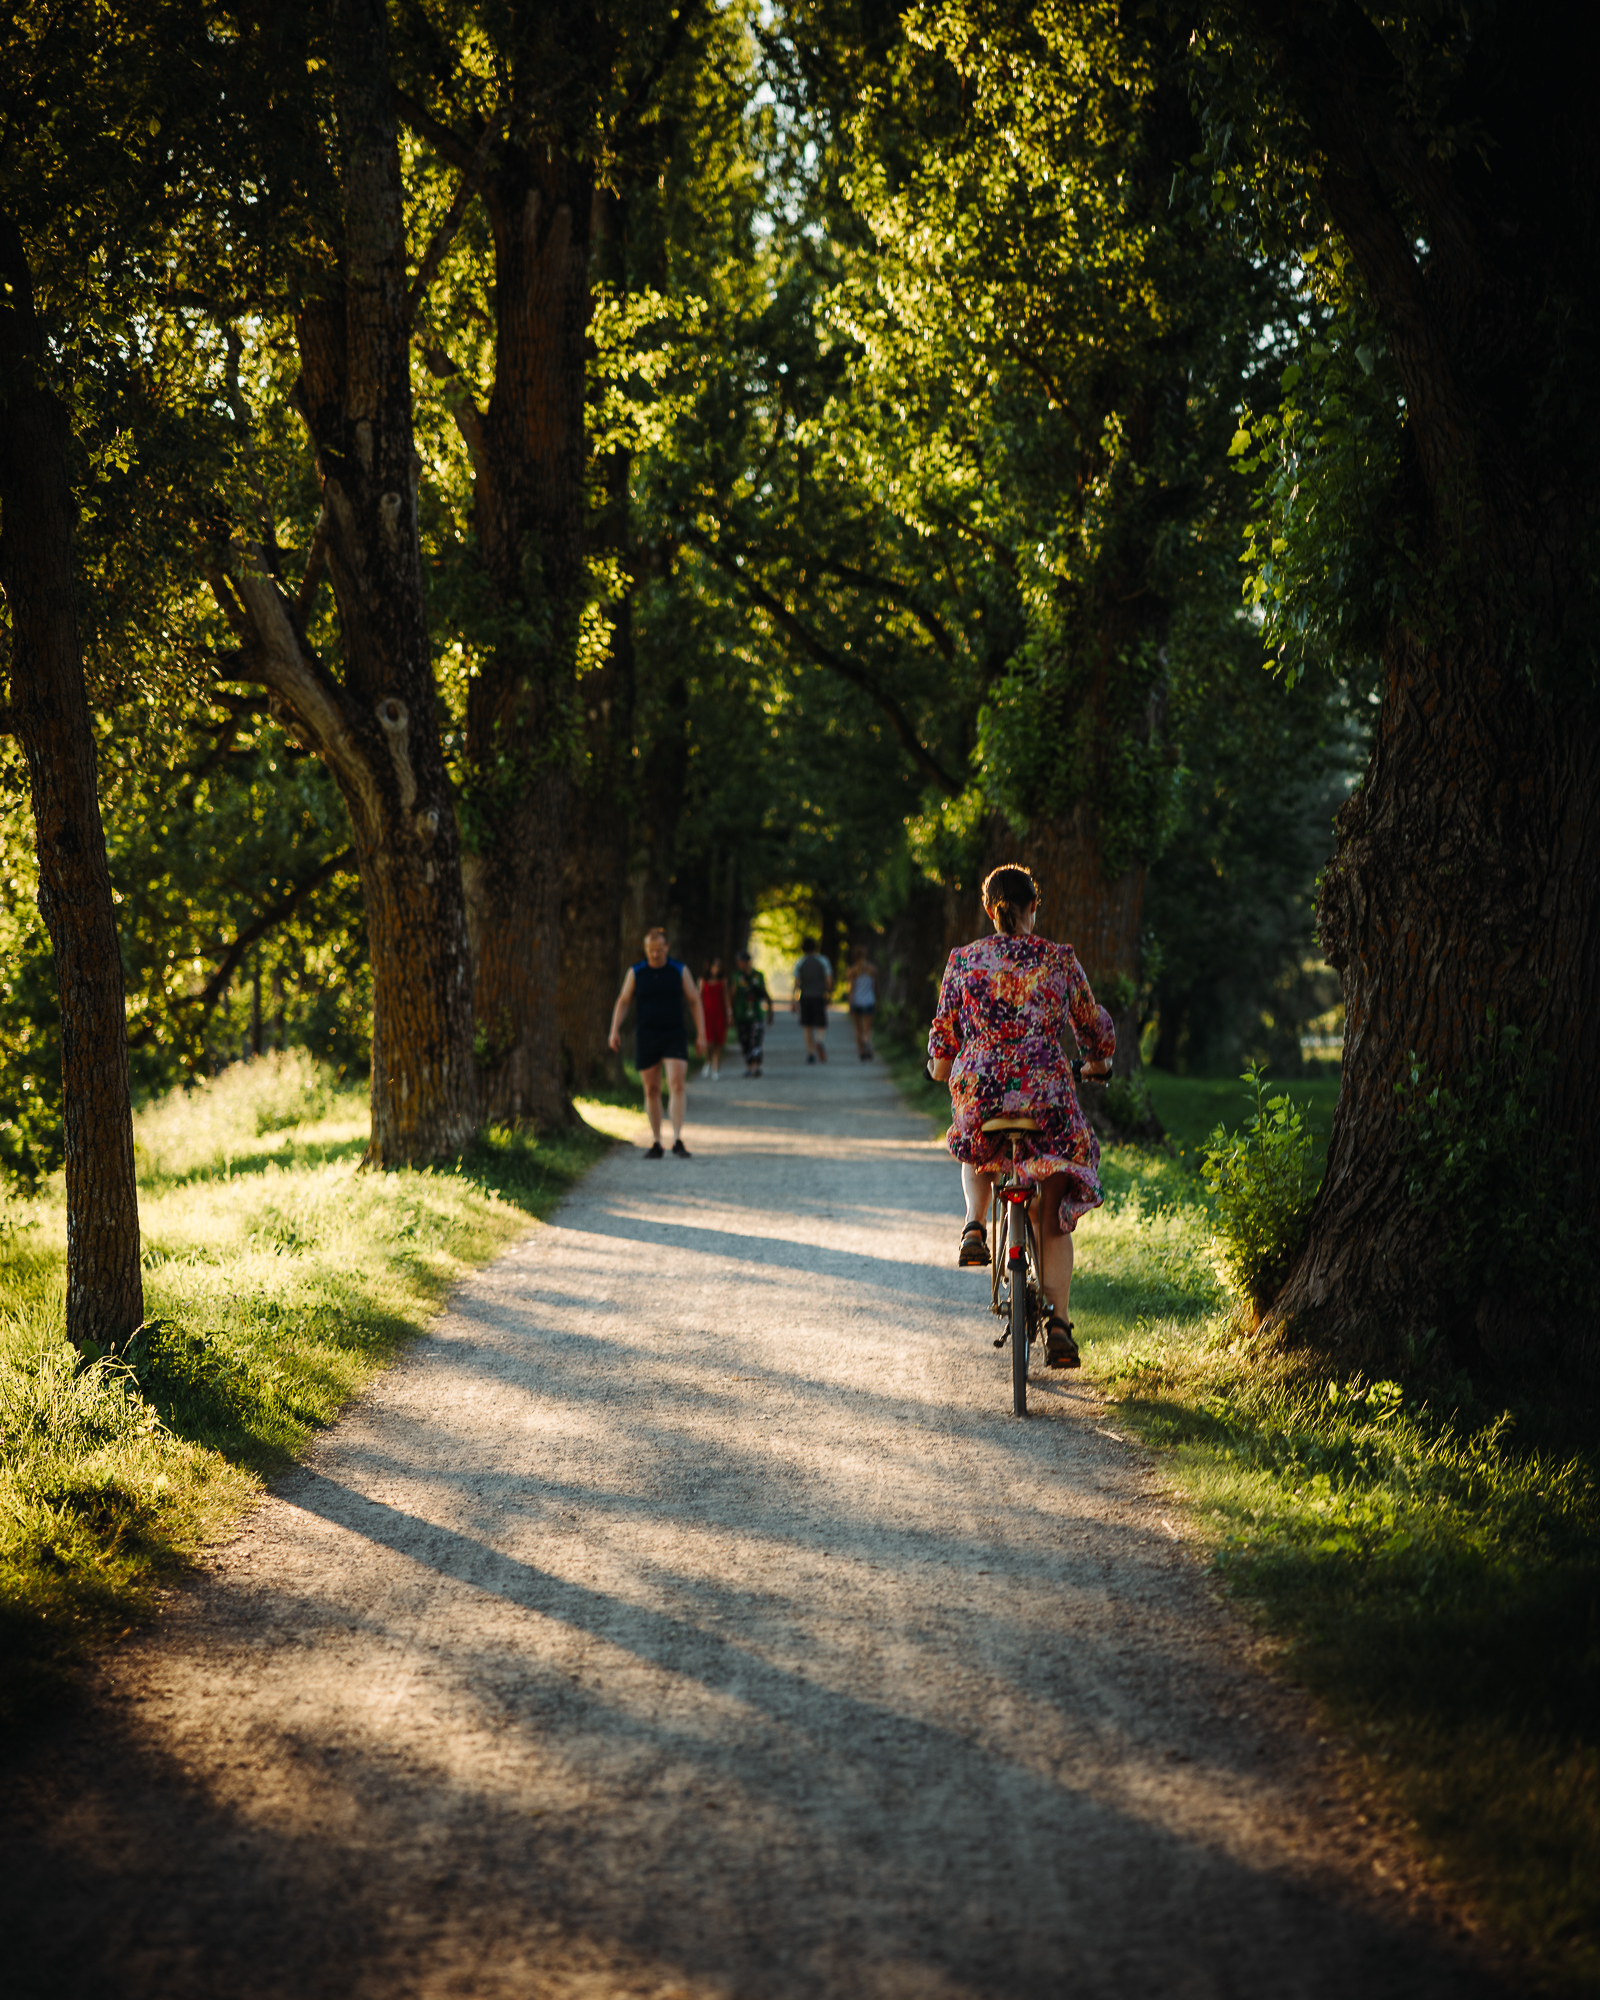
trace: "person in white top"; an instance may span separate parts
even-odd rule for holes
[[[807,936],[803,941],[804,955],[794,968],[792,1006],[798,1012],[804,1035],[808,1064],[826,1063],[827,1000],[833,985],[833,971],[830,961],[819,952],[817,938]]]
[[[848,975],[849,986],[848,1002],[859,1057],[861,1061],[871,1060],[874,1054],[872,1037],[876,998],[877,967],[867,957],[865,947],[858,944],[854,949]]]

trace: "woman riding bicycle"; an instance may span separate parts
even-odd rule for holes
[[[961,1162],[966,1211],[959,1256],[961,1265],[989,1265],[987,1222],[994,1176],[1009,1163],[1011,1133],[984,1133],[984,1122],[1004,1116],[1030,1115],[1039,1129],[1020,1135],[1018,1172],[1037,1186],[1033,1206],[1047,1310],[1046,1365],[1073,1368],[1081,1361],[1067,1313],[1073,1264],[1072,1231],[1080,1215],[1101,1204],[1098,1142],[1082,1117],[1061,1037],[1069,1021],[1090,1075],[1106,1073],[1116,1036],[1110,1014],[1097,1004],[1072,947],[1034,936],[1039,889],[1026,867],[996,868],[983,883],[981,900],[997,934],[951,952],[928,1042],[931,1076],[949,1083],[953,1110],[947,1148]]]

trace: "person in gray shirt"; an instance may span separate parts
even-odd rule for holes
[[[792,1006],[798,1012],[804,1035],[808,1064],[826,1061],[827,1000],[833,986],[833,971],[829,960],[820,954],[816,937],[806,937],[802,940],[804,955],[794,968]]]

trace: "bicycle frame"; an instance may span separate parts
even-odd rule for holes
[[[1019,1140],[1027,1134],[1012,1130],[1009,1168],[997,1177],[994,1190],[995,1208],[991,1223],[991,1311],[1008,1322],[1007,1329],[993,1344],[1000,1349],[1011,1339],[1014,1413],[1019,1416],[1027,1415],[1026,1387],[1033,1344],[1041,1335],[1044,1292],[1039,1240],[1029,1210],[1038,1187],[1022,1179],[1019,1169]],[[1104,1077],[1084,1078],[1082,1057],[1070,1062],[1075,1087],[1081,1089],[1085,1081],[1103,1084]],[[1001,1232],[994,1224],[1003,1201],[1007,1220],[1002,1258]]]
[[[1027,1414],[1026,1381],[1042,1305],[1038,1243],[1029,1209],[1036,1190],[1018,1173],[1018,1132],[1012,1132],[1010,1168],[997,1179],[994,1191],[995,1208],[1004,1203],[1007,1220],[1002,1253],[999,1229],[993,1229],[995,1251],[991,1267],[991,1311],[1008,1322],[1007,1329],[994,1343],[998,1349],[1011,1339],[1014,1414]],[[1004,1300],[1002,1296],[1002,1270],[1004,1274]]]

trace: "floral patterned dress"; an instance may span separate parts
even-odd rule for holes
[[[1004,1115],[1032,1114],[1040,1130],[1019,1135],[1019,1172],[1032,1181],[1065,1176],[1059,1219],[1066,1230],[1103,1199],[1097,1175],[1099,1146],[1078,1105],[1061,1033],[1069,1022],[1080,1051],[1090,1060],[1106,1060],[1115,1048],[1115,1032],[1109,1012],[1097,1004],[1071,946],[1036,937],[996,934],[951,952],[928,1042],[930,1058],[954,1058],[950,1079],[953,1122],[946,1141],[951,1154],[981,1170],[998,1165],[1010,1155],[1010,1134],[983,1134],[983,1122]]]

